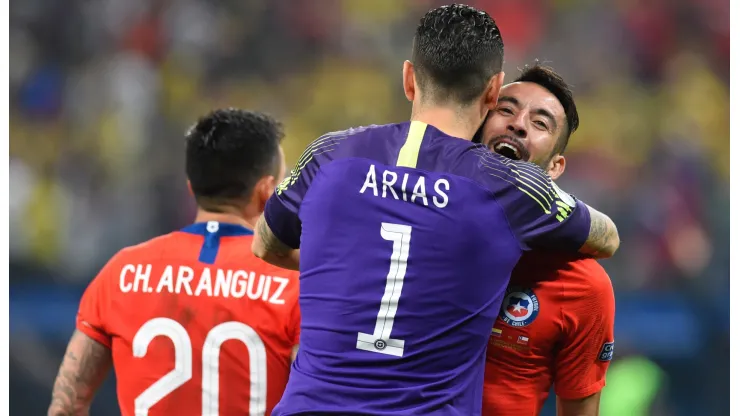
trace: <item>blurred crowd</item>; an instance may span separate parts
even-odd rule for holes
[[[48,267],[67,278],[86,280],[116,249],[185,224],[193,215],[182,169],[182,134],[200,113],[222,105],[264,109],[283,119],[287,129],[286,154],[291,164],[309,141],[325,132],[357,125],[400,121],[408,117],[408,106],[400,90],[400,63],[408,56],[413,29],[420,15],[438,1],[348,0],[207,1],[203,0],[99,0],[26,0],[11,3],[11,147],[11,255],[14,260]],[[568,190],[615,217],[625,243],[618,258],[607,263],[621,289],[676,287],[696,281],[715,290],[725,286],[728,275],[729,173],[729,2],[717,0],[559,0],[479,0],[469,3],[489,11],[501,27],[506,47],[506,70],[512,80],[518,68],[536,58],[557,68],[574,87],[583,124],[568,149],[569,168],[563,183]]]
[[[11,283],[39,282],[84,286],[111,255],[122,247],[183,226],[193,219],[194,207],[185,185],[182,135],[200,114],[217,107],[232,106],[266,110],[284,121],[286,129],[285,151],[290,166],[309,142],[325,132],[366,124],[404,121],[410,109],[401,92],[401,62],[409,57],[412,33],[423,12],[443,3],[433,0],[11,0],[10,5],[10,227]],[[536,59],[555,67],[573,87],[582,123],[567,149],[568,168],[560,186],[615,218],[623,243],[617,257],[604,263],[612,278],[619,299],[621,293],[657,294],[665,292],[691,294],[722,313],[729,302],[729,92],[730,29],[728,0],[472,0],[465,2],[489,12],[501,28],[505,45],[507,79],[513,79],[521,66]]]

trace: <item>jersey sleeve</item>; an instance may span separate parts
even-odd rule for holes
[[[609,277],[597,262],[590,260],[593,265],[587,268],[587,281],[589,287],[584,289],[582,294],[569,301],[567,292],[562,306],[563,314],[564,334],[555,358],[555,375],[554,380],[555,392],[560,398],[573,400],[585,398],[600,391],[605,385],[606,373],[613,355],[614,343],[614,326],[615,306],[614,293]]]
[[[299,212],[303,199],[320,168],[317,156],[330,149],[334,142],[323,135],[307,147],[288,176],[278,185],[274,193],[267,202],[264,211],[265,220],[273,233],[280,241],[292,248],[296,249],[300,247],[301,225]]]
[[[285,339],[294,346],[299,344],[300,330],[300,322],[301,318],[299,302],[299,274],[296,272],[292,272],[288,277],[291,281],[285,295],[286,308],[286,312],[283,319],[285,332]]]
[[[290,313],[288,327],[288,331],[289,339],[292,340],[293,345],[298,345],[300,338],[300,323],[301,317],[299,303],[297,298]]]
[[[106,328],[106,316],[109,303],[109,291],[107,282],[110,278],[109,276],[112,272],[112,266],[113,260],[111,260],[103,268],[87,287],[81,299],[80,304],[76,318],[76,329],[103,345],[109,348],[111,347],[111,337]]]
[[[515,235],[525,251],[532,248],[555,249],[572,252],[578,252],[587,239],[590,229],[591,218],[587,206],[559,188],[540,167],[532,163],[509,160],[486,150],[487,154],[481,157],[484,174],[497,202],[504,211]]]

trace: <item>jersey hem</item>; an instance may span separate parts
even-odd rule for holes
[[[101,331],[90,326],[80,323],[76,324],[76,329],[87,336],[106,347],[109,349],[111,348],[111,340],[109,336]]]
[[[602,379],[582,389],[564,390],[558,390],[556,386],[555,392],[558,397],[562,399],[571,400],[575,400],[582,399],[597,393],[605,387],[606,383],[606,379]]]

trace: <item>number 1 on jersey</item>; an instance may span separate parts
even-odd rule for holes
[[[360,332],[357,339],[356,348],[362,350],[400,357],[404,354],[404,340],[390,338],[406,272],[412,226],[388,223],[381,223],[380,232],[382,238],[393,243],[392,253],[390,259],[390,267],[386,279],[385,291],[381,301],[373,334]]]

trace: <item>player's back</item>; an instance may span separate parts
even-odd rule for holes
[[[105,328],[110,334],[121,409],[124,415],[262,415],[271,410],[280,398],[288,377],[291,352],[298,336],[297,278],[295,274],[267,264],[250,254],[251,231],[238,225],[210,222],[200,223],[122,251],[107,266],[110,272],[99,293],[105,300],[100,302],[106,310]]]
[[[347,413],[348,409],[375,414],[475,415],[480,412],[486,342],[512,270],[522,252],[520,241],[510,223],[514,218],[504,210],[509,194],[487,186],[488,176],[500,176],[500,183],[515,182],[507,162],[468,141],[448,136],[424,123],[414,122],[362,128],[326,135],[312,144],[274,196],[282,207],[295,210],[300,218],[302,342],[284,398],[275,410],[275,415],[308,414],[314,411]],[[291,225],[276,224],[277,208],[268,203],[265,220],[287,241]]]

